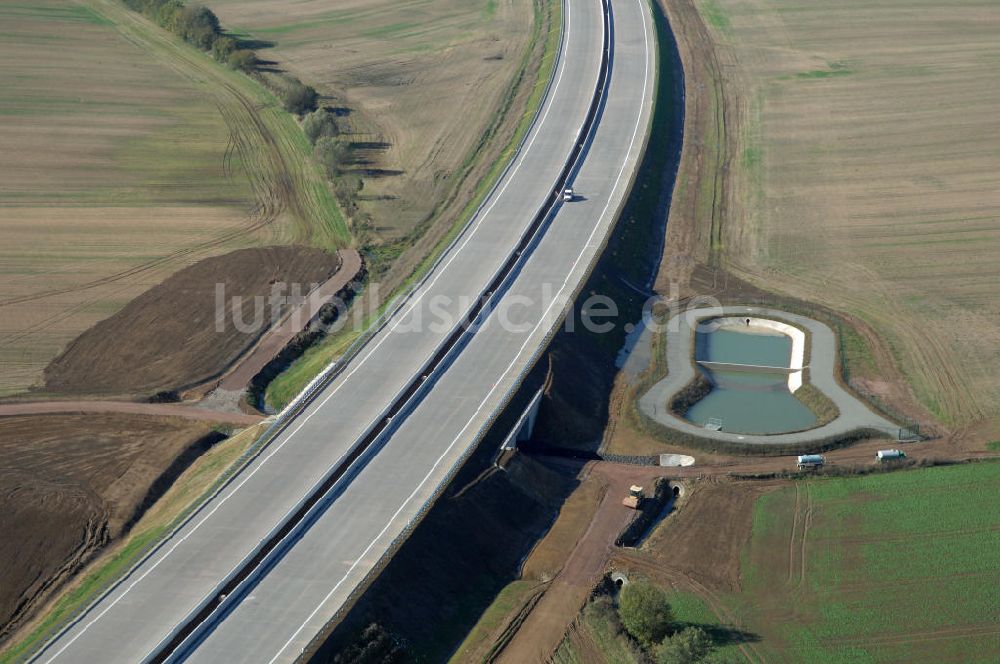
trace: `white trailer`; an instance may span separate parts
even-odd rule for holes
[[[878,450],[876,457],[879,462],[884,462],[892,460],[903,459],[907,457],[902,450],[896,449],[890,449],[886,450]]]
[[[809,454],[807,455],[801,455],[797,457],[797,465],[799,469],[816,468],[823,466],[825,462],[825,458],[821,455],[815,454]]]

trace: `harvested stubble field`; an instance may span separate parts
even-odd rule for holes
[[[0,260],[4,278],[0,288],[0,396],[17,393],[39,383],[43,368],[68,342],[180,268],[204,258],[242,247],[294,242],[334,248],[348,241],[347,230],[297,125],[256,83],[215,63],[112,0],[83,0],[71,3],[44,1],[0,5],[0,18],[7,35],[0,47],[5,66],[0,74],[0,151],[7,157],[0,169]]]
[[[182,454],[193,447],[200,452],[198,441],[212,442],[205,436],[217,436],[208,424],[173,418],[110,414],[93,415],[55,415],[0,418],[0,556],[4,582],[0,586],[0,640],[10,634],[9,630],[31,615],[53,588],[65,581],[111,541],[118,539],[149,505],[155,481],[176,463],[189,463],[191,458]],[[174,465],[172,475],[183,469]]]
[[[757,285],[856,316],[882,336],[906,380],[899,385],[861,367],[852,375],[863,389],[894,401],[916,398],[932,416],[955,427],[1000,417],[1000,301],[994,289],[1000,278],[1000,194],[994,175],[1000,168],[1000,134],[996,130],[996,110],[1000,103],[1000,10],[975,0],[890,0],[805,3],[794,0],[665,0],[680,34],[692,85],[700,112],[704,144],[691,144],[692,168],[711,165],[694,192],[678,189],[678,201],[688,203],[670,223],[687,219],[699,226],[687,240],[691,255],[727,268]]]
[[[372,216],[376,240],[398,239],[423,228],[433,218],[453,222],[505,147],[518,120],[524,98],[507,109],[509,98],[524,87],[520,80],[539,0],[406,0],[350,0],[333,4],[316,0],[292,3],[270,0],[212,0],[206,4],[219,14],[223,24],[237,33],[274,47],[260,49],[260,55],[317,88],[331,107],[343,109],[347,138],[359,147],[353,169],[364,178],[360,207]]]
[[[725,482],[698,485],[676,514],[667,519],[642,551],[620,555],[617,565],[648,575],[677,594],[678,603],[699,603],[709,608],[718,622],[745,634],[746,640],[737,646],[749,661],[896,662],[901,661],[992,662],[1000,655],[1000,629],[996,621],[996,589],[1000,579],[1000,524],[995,507],[1000,481],[1000,464],[985,462],[854,477],[786,482]],[[719,531],[726,531],[725,546],[717,547]]]

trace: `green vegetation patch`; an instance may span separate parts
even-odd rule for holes
[[[731,24],[728,16],[716,0],[705,0],[700,5],[700,9],[702,14],[713,27],[723,33],[728,33],[731,29]]]
[[[855,72],[844,62],[835,62],[829,64],[829,69],[820,69],[797,73],[795,78],[802,79],[825,79],[853,74]]]
[[[744,562],[745,600],[752,623],[769,621],[767,614],[781,606],[792,607],[793,616],[770,623],[790,655],[797,661],[849,662],[912,661],[918,656],[926,661],[993,662],[1000,649],[1000,636],[995,629],[997,588],[1000,581],[1000,513],[996,508],[1000,490],[1000,463],[980,463],[859,477],[807,481],[761,497],[755,508],[752,537]],[[783,556],[790,559],[787,565],[779,563]]]

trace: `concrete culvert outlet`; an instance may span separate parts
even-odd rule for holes
[[[620,572],[613,572],[610,577],[615,586],[619,590],[629,583],[629,581],[626,575]]]

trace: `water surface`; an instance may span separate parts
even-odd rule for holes
[[[703,425],[711,419],[722,420],[723,431],[753,434],[777,433],[805,429],[815,424],[816,418],[808,408],[792,395],[787,386],[788,373],[762,370],[749,371],[709,369],[700,368],[714,384],[713,390],[704,398],[689,409],[685,416],[692,422]],[[712,332],[696,333],[696,359],[709,361],[762,366],[789,367],[791,355],[791,338],[783,334],[759,328],[749,331],[738,328],[722,328]]]

